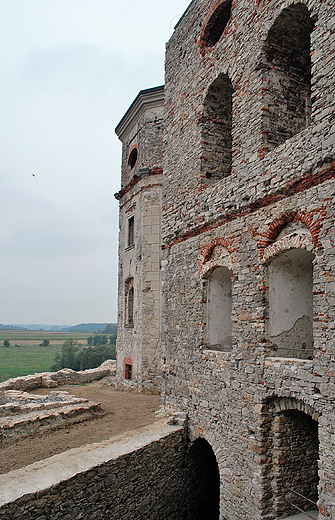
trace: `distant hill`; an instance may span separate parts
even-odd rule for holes
[[[32,324],[27,325],[21,324],[14,324],[6,325],[0,324],[0,330],[32,330],[60,332],[81,332],[109,334],[117,334],[117,324],[113,323],[80,323],[82,324],[65,326],[63,325],[54,325]]]
[[[116,324],[102,323],[82,323],[77,325],[70,327],[59,329],[60,332],[82,332],[97,333],[112,334],[116,334],[117,326]]]
[[[0,324],[0,330],[29,330],[25,328],[20,326],[14,325],[6,325]]]

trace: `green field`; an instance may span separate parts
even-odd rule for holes
[[[55,354],[60,351],[62,345],[65,340],[71,338],[77,340],[79,344],[86,345],[86,340],[90,333],[71,333],[36,331],[28,331],[0,330],[0,382],[12,377],[31,374],[38,372],[49,371],[54,359]],[[43,347],[39,346],[43,339],[47,339],[51,342],[48,347]],[[3,340],[9,340],[11,347],[3,347]]]

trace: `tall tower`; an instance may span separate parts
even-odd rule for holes
[[[161,390],[160,313],[160,257],[162,191],[163,129],[164,86],[140,91],[140,92],[117,126],[115,131],[122,144],[121,189],[115,196],[119,203],[119,259],[118,304],[117,373],[117,384],[138,390]]]

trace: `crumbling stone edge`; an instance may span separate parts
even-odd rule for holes
[[[36,388],[40,388],[44,387],[48,388],[52,388],[68,384],[82,384],[91,382],[107,376],[114,376],[116,368],[116,360],[107,360],[98,367],[94,369],[90,369],[76,372],[71,369],[65,369],[55,372],[47,372],[37,373],[30,375],[12,378],[0,383],[0,398],[4,391],[11,390],[29,391]]]

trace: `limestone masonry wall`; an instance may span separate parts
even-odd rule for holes
[[[333,0],[226,1],[194,0],[179,22],[167,46],[165,96],[163,209],[162,214],[162,345],[164,360],[163,400],[168,408],[187,412],[192,438],[204,437],[213,448],[220,474],[220,513],[207,518],[226,520],[278,519],[299,511],[289,504],[319,510],[319,520],[335,519],[335,445],[334,441],[335,323],[334,276],[335,244],[334,220],[335,96],[335,5]],[[226,324],[215,341],[219,323]]]
[[[186,451],[185,429],[182,425],[172,426],[166,425],[166,419],[155,424],[104,442],[70,451],[5,475],[0,475],[0,518],[4,520],[38,520],[51,518],[65,520],[84,519],[132,520],[139,517],[148,520],[179,519],[185,498],[184,458]]]

